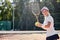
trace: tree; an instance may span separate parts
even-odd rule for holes
[[[8,21],[6,20],[11,21],[12,19],[12,7],[10,1],[6,0],[5,0],[4,4],[3,2],[1,7],[0,5],[1,14],[0,12],[0,21]]]
[[[4,0],[6,1],[2,3],[2,6],[0,6],[0,30],[11,30],[11,26],[12,16],[12,8],[11,4],[9,0]]]

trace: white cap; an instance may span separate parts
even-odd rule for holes
[[[42,12],[44,9],[49,11],[49,9],[48,8],[44,6],[41,10]]]

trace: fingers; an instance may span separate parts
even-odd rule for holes
[[[40,25],[40,22],[35,22],[35,26],[40,27],[41,23]]]

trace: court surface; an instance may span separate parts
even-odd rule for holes
[[[15,32],[10,32],[12,31],[8,32],[3,31],[1,32],[0,33],[0,40],[45,40],[46,36],[46,32],[44,31],[40,32],[42,31],[30,31],[28,32],[29,31],[24,32],[26,31],[21,32],[23,31],[19,32],[21,31]],[[60,33],[58,33],[59,35],[60,37]],[[4,32],[5,32],[5,33],[4,34]],[[59,38],[59,40],[60,40],[60,39]]]

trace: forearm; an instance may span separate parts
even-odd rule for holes
[[[47,25],[43,24],[42,24],[41,28],[45,29],[45,30],[49,28],[51,24],[49,21]]]
[[[48,28],[45,28],[45,25],[39,22],[37,22],[36,21],[35,26],[46,30]]]
[[[46,27],[42,24],[40,23],[36,26],[45,30],[48,28],[44,28]]]
[[[45,25],[41,24],[40,28],[44,29],[45,30],[48,28],[45,28]]]

